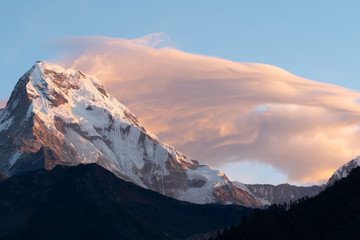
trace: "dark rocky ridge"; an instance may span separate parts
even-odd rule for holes
[[[5,181],[0,182],[0,239],[153,239],[185,239],[195,234],[212,232],[240,221],[242,216],[250,214],[251,209],[233,205],[229,206],[219,205],[200,205],[182,202],[142,188],[120,179],[110,172],[95,164],[73,166],[71,167],[56,166],[52,171],[39,170],[12,177]]]

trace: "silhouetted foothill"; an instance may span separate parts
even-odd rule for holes
[[[250,216],[244,219],[237,227],[233,227],[223,232],[218,233],[217,240],[230,240],[240,239],[244,240],[271,239],[297,240],[310,239],[319,240],[317,239],[335,240],[342,239],[346,240],[359,239],[360,233],[360,187],[360,168],[358,167],[351,171],[348,177],[342,179],[335,183],[317,196],[310,198],[304,198],[292,204],[289,210],[286,210],[287,206],[283,205],[273,205],[267,210],[254,210]]]
[[[239,222],[244,215],[248,215],[252,209],[233,205],[229,206],[219,205],[199,205],[180,201],[140,187],[120,179],[110,172],[95,164],[72,167],[57,166],[51,171],[39,170],[12,177],[5,181],[0,182],[0,239],[186,239],[195,234],[213,232],[226,226]]]

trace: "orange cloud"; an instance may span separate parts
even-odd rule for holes
[[[101,37],[69,38],[63,46],[66,49],[78,49],[75,53],[61,57],[60,64],[81,69],[88,73],[96,75],[103,83],[109,92],[132,110],[149,130],[157,134],[163,141],[173,145],[190,156],[214,167],[218,167],[230,162],[255,161],[268,164],[288,174],[289,181],[295,182],[322,181],[326,172],[330,176],[330,172],[359,154],[358,148],[360,141],[359,126],[360,105],[357,101],[360,97],[360,93],[341,87],[300,78],[282,69],[270,65],[251,63],[239,63],[217,58],[186,53],[172,48],[164,48],[156,49],[146,46],[149,38],[155,43],[157,35],[142,39],[132,40]]]

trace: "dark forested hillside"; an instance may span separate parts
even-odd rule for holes
[[[218,240],[232,240],[236,239],[253,240],[261,239],[292,240],[300,239],[315,240],[324,239],[329,240],[334,239],[360,239],[360,168],[358,167],[352,171],[348,177],[337,182],[314,198],[300,200],[298,203],[292,205],[288,212],[281,206],[274,205],[267,210],[254,210],[250,216],[244,219],[240,225],[227,229],[216,238]]]
[[[110,172],[95,164],[72,167],[57,166],[52,171],[40,170],[12,177],[5,181],[0,181],[0,239],[130,239],[184,239],[194,234],[211,232],[240,221],[243,215],[248,215],[251,210],[240,206],[208,205],[200,205],[183,202],[167,197],[155,192],[141,188],[133,184],[120,179]]]

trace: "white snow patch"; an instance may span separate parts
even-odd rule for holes
[[[8,129],[8,127],[12,125],[13,121],[13,118],[12,117],[8,119],[1,124],[0,125],[0,132],[4,131],[4,130]]]
[[[18,152],[15,152],[15,153],[9,160],[10,167],[12,167],[20,157],[22,154]]]

